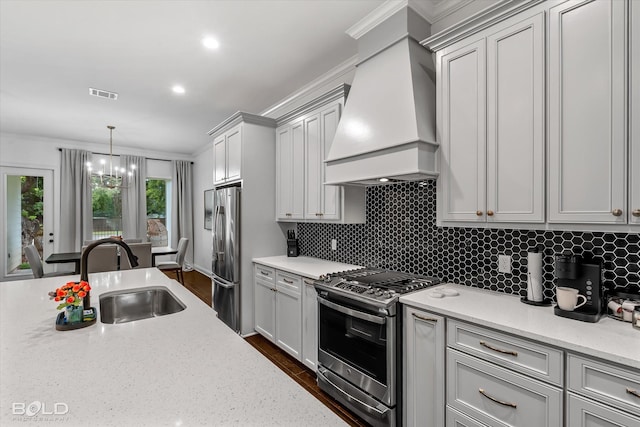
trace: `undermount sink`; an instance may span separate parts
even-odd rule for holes
[[[170,290],[162,286],[156,286],[154,287],[148,287],[109,292],[102,294],[99,299],[100,305],[100,314],[101,322],[109,324],[122,323],[167,315],[179,312],[187,308]]]

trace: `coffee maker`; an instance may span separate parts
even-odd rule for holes
[[[570,254],[566,254],[556,256],[555,263],[555,271],[558,287],[565,287],[577,289],[580,295],[586,296],[586,303],[582,306],[573,311],[567,311],[560,309],[556,304],[554,311],[555,315],[593,323],[599,321],[606,309],[602,284],[602,264],[594,261],[584,262],[580,255]]]

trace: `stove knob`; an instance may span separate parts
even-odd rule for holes
[[[369,294],[373,294],[375,293],[375,289],[371,288],[370,287],[367,291],[366,289],[366,293]]]
[[[331,275],[327,274],[328,275],[324,276],[324,281],[326,282],[330,282],[332,280]]]
[[[381,296],[383,293],[384,292],[380,289],[376,289],[375,294],[377,296]]]
[[[385,297],[387,297],[387,298],[391,296],[390,292],[386,291],[381,294]]]

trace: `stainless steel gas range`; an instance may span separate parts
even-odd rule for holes
[[[399,295],[423,289],[438,284],[439,280],[434,278],[399,272],[368,268],[364,268],[325,275],[314,283],[318,296],[318,335],[319,339],[318,370],[318,386],[373,426],[392,426],[401,425],[400,415],[402,378],[401,355],[402,326],[398,301]]]

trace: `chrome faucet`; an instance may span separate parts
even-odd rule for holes
[[[126,251],[131,267],[133,268],[138,266],[138,257],[134,255],[129,246],[119,239],[111,238],[96,240],[96,241],[88,245],[82,253],[81,260],[80,281],[88,281],[88,254],[96,247],[103,244],[116,244],[122,247]],[[83,305],[84,309],[90,309],[90,290],[83,299]]]

